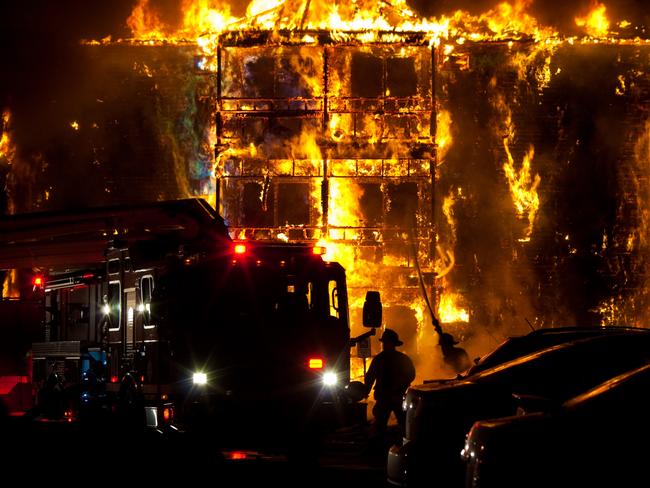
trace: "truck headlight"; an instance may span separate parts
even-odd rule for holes
[[[323,375],[323,384],[326,386],[331,387],[336,385],[338,381],[337,374],[334,372],[329,371],[331,372],[325,372]]]
[[[206,373],[197,372],[193,374],[193,384],[196,385],[205,385],[207,382],[207,377]]]

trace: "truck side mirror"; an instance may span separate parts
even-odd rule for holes
[[[380,327],[382,323],[382,305],[379,291],[368,291],[364,302],[363,311],[363,320],[362,322],[364,327]]]

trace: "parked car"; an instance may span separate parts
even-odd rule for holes
[[[430,484],[432,479],[444,486],[461,485],[464,478],[464,466],[458,454],[463,447],[465,435],[475,421],[514,415],[521,404],[521,398],[542,397],[559,403],[608,379],[650,361],[650,333],[623,332],[584,339],[558,345],[515,359],[478,373],[452,380],[442,380],[409,388],[404,401],[406,416],[406,432],[401,444],[392,447],[388,453],[387,472],[389,483],[405,486]]]
[[[525,335],[509,337],[489,353],[475,360],[475,364],[467,371],[466,375],[471,375],[525,355],[559,344],[581,339],[614,333],[629,332],[650,333],[650,329],[614,326],[606,326],[604,327],[562,327],[537,329]]]
[[[469,433],[461,456],[466,464],[466,488],[503,487],[570,486],[601,485],[607,480],[615,481],[613,486],[647,484],[648,437],[650,433],[650,363],[611,379],[567,401],[560,406],[548,405],[547,412],[476,422]]]

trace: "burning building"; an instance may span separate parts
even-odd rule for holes
[[[421,294],[415,259],[429,286],[433,283],[433,257],[435,250],[433,207],[435,172],[435,115],[433,95],[433,52],[421,34],[413,33],[362,43],[351,33],[338,39],[323,30],[303,34],[300,40],[291,39],[290,32],[269,38],[265,33],[255,38],[224,35],[218,44],[216,133],[217,137],[216,182],[217,205],[230,224],[235,238],[276,239],[323,242],[329,249],[329,257],[343,263],[349,271],[348,279],[358,306],[373,283],[384,282],[384,301],[393,306],[420,306]]]
[[[181,27],[166,30],[145,0],[140,2],[129,19],[136,40],[91,42],[83,47],[90,71],[81,100],[59,123],[67,151],[28,156],[20,142],[13,167],[31,167],[32,200],[44,207],[70,205],[69,179],[95,175],[75,201],[95,204],[173,198],[190,194],[208,196],[229,223],[234,238],[323,242],[330,257],[347,267],[353,307],[358,310],[366,289],[380,287],[386,308],[386,323],[400,332],[413,356],[435,358],[438,353],[424,294],[445,327],[477,355],[509,333],[524,333],[530,326],[615,323],[643,326],[647,313],[648,193],[650,76],[648,72],[650,48],[630,23],[610,26],[600,5],[576,22],[584,37],[566,37],[540,25],[525,12],[526,2],[502,4],[481,17],[460,13],[436,21],[417,18],[403,3],[334,5],[287,1],[272,5],[251,4],[245,17],[232,16],[227,8],[212,9],[203,2],[187,2]],[[75,164],[57,165],[56,158],[66,158]]]

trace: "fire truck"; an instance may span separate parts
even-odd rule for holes
[[[176,201],[58,213],[37,213],[12,216],[0,221],[0,270],[18,270],[18,276],[30,275],[31,280],[17,285],[21,292],[19,302],[40,305],[40,323],[31,327],[32,341],[25,373],[38,391],[52,386],[53,375],[68,394],[59,412],[71,418],[101,413],[160,430],[180,425],[191,430],[213,427],[227,439],[244,439],[290,426],[297,431],[308,425],[338,425],[359,420],[366,412],[356,385],[350,383],[350,333],[345,272],[339,264],[322,260],[325,249],[314,245],[258,241],[231,241],[224,220],[201,198]],[[377,327],[381,321],[381,306],[376,292],[369,293],[373,299],[364,314],[364,324]],[[4,307],[17,300],[2,299]]]

